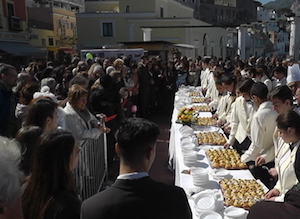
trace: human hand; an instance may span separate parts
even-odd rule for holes
[[[99,131],[103,132],[104,133],[108,133],[112,130],[111,129],[105,126],[101,125],[98,126]]]
[[[212,118],[217,118],[218,115],[215,113],[212,115]]]
[[[219,119],[219,121],[218,119],[216,125],[220,127],[222,126],[222,120]]]
[[[277,168],[272,168],[268,171],[271,176],[276,177],[278,174],[277,170],[275,169]]]
[[[222,146],[226,149],[227,149],[232,145],[230,143],[226,143]]]
[[[260,166],[264,164],[265,164],[265,158],[264,158],[261,156],[260,156],[256,158],[255,162],[255,166]]]
[[[275,197],[278,196],[279,196],[280,193],[279,190],[278,190],[274,188],[275,189],[270,190],[265,196],[265,198],[266,200],[275,201]]]

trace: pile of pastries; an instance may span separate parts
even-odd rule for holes
[[[189,96],[201,96],[201,93],[199,92],[191,92],[190,91]]]
[[[220,145],[224,145],[226,142],[226,140],[223,134],[215,132],[200,132],[196,134],[198,139],[199,144],[205,144]]]
[[[265,194],[263,189],[261,185],[255,180],[235,179],[225,179],[221,181],[220,180],[220,185],[223,192],[225,206],[233,206],[248,209],[255,203],[263,198]]]
[[[247,168],[247,165],[241,161],[240,156],[235,149],[211,149],[207,151],[206,152],[207,156],[211,162],[213,168],[217,168],[234,169],[243,169]]]
[[[197,117],[199,118],[195,118],[194,125],[205,126],[210,126],[215,125],[217,121],[216,120],[215,118],[209,117]]]
[[[204,98],[202,97],[192,97],[191,100],[192,103],[203,103],[204,102]]]
[[[210,112],[211,111],[209,106],[207,105],[195,105],[191,107],[196,111],[203,112]]]

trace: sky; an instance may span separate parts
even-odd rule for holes
[[[265,4],[271,1],[271,0],[258,0],[263,4]],[[273,0],[274,1],[276,0]]]

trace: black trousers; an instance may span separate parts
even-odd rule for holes
[[[244,154],[244,153],[249,147],[251,143],[251,141],[247,136],[244,141],[241,143],[239,143],[236,139],[233,145],[231,146],[235,149],[236,149],[239,154],[240,155]]]
[[[268,169],[274,167],[274,163],[273,161],[268,163],[264,165],[263,166],[265,167],[259,166],[255,166],[255,161],[250,161],[246,163],[248,166],[250,171],[254,177],[256,179],[260,179],[265,185],[268,189],[272,189],[275,185],[276,181],[276,179],[269,174]]]

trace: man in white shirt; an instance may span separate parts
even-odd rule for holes
[[[274,69],[274,79],[275,77],[274,83],[274,87],[280,86],[282,85],[286,85],[287,81],[286,80],[286,69],[284,67],[280,66],[279,66]]]
[[[259,107],[258,108],[252,119],[250,131],[251,140],[252,142],[248,149],[241,157],[242,162],[247,162],[254,177],[258,178],[268,187],[270,187],[270,177],[267,171],[259,167],[255,167],[255,162],[256,158],[270,149],[273,145],[273,135],[276,125],[277,112],[273,110],[273,106],[272,102],[268,100],[268,88],[264,83],[260,82],[256,82],[252,87],[250,92],[255,105]]]
[[[203,94],[205,94],[207,90],[208,86],[208,82],[209,78],[208,78],[210,73],[209,64],[209,60],[210,59],[206,58],[202,60],[202,67],[203,71],[202,69],[200,77],[201,82],[201,86]]]
[[[235,100],[235,104],[231,114],[231,129],[228,141],[223,147],[227,148],[232,145],[238,152],[239,154],[243,154],[248,148],[251,143],[250,136],[250,126],[253,113],[254,114],[255,110],[250,94],[251,87],[253,86],[254,82],[252,79],[245,79],[238,87],[242,95]]]

